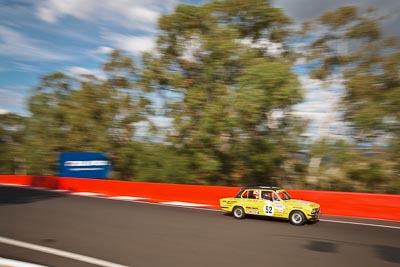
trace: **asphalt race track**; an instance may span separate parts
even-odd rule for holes
[[[126,266],[139,267],[173,267],[252,266],[333,266],[374,266],[378,267],[391,266],[400,266],[400,223],[392,222],[323,217],[320,222],[299,227],[293,226],[284,221],[252,218],[237,220],[221,212],[216,211],[192,209],[78,196],[9,186],[0,186],[0,237],[16,240],[91,257]],[[25,261],[50,266],[70,267],[79,266],[97,266],[85,262],[0,242],[0,257]],[[326,220],[336,220],[384,225],[390,227],[337,223]]]

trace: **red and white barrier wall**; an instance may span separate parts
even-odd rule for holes
[[[183,203],[194,204],[191,206],[199,206],[213,208],[218,208],[220,198],[233,196],[239,191],[240,187],[210,186],[171,184],[137,182],[132,182],[112,180],[85,179],[79,178],[65,178],[49,176],[0,175],[0,184],[10,184],[35,187],[40,187],[55,190],[67,190],[74,193],[91,193],[103,195],[107,197],[141,199],[152,202],[175,203]],[[346,216],[400,221],[400,195],[360,193],[302,190],[288,190],[289,194],[294,198],[316,202],[320,204],[322,214],[328,215]]]

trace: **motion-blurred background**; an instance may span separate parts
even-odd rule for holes
[[[176,183],[222,185],[276,185],[291,188],[400,193],[400,125],[399,44],[400,2],[396,0],[374,1],[250,0],[198,1],[130,1],[126,0],[102,1],[44,0],[38,1],[12,0],[0,2],[0,174],[58,175],[58,156],[62,152],[103,152],[112,162],[111,179]]]

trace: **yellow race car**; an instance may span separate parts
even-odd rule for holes
[[[320,213],[320,205],[316,203],[300,200],[292,199],[286,191],[280,188],[274,187],[267,187],[260,186],[256,187],[245,187],[240,190],[236,196],[228,198],[220,198],[220,208],[225,211],[232,213],[234,218],[239,219],[245,218],[246,214],[251,215],[267,216],[272,217],[288,219],[292,225],[302,225],[308,221],[317,221]]]

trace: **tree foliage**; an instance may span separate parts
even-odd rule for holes
[[[343,71],[346,94],[343,100],[343,106],[346,112],[346,118],[353,123],[357,130],[361,133],[369,134],[374,136],[380,132],[399,134],[400,112],[399,75],[400,53],[398,40],[393,37],[387,37],[382,34],[379,25],[380,18],[373,14],[374,9],[363,10],[353,6],[347,6],[325,13],[319,17],[311,29],[322,33],[310,46],[312,52],[309,58],[321,60],[320,66],[313,71],[313,78],[325,79],[339,71]]]
[[[299,84],[295,75],[291,72],[292,62],[282,54],[267,54],[266,49],[251,46],[263,40],[276,40],[283,41],[290,19],[279,9],[272,7],[268,1],[243,1],[232,0],[212,2],[201,6],[178,5],[174,13],[162,16],[159,21],[159,26],[162,31],[157,42],[158,56],[145,55],[143,81],[150,90],[173,91],[180,95],[176,99],[167,98],[166,114],[173,118],[172,130],[168,136],[168,141],[190,158],[194,175],[199,183],[221,183],[225,184],[246,183],[272,183],[271,178],[278,174],[284,161],[288,158],[296,140],[291,134],[296,127],[296,122],[290,119],[290,107],[302,99]],[[283,114],[280,119],[273,116],[278,110]]]
[[[306,24],[310,34],[311,30],[316,37],[314,41],[309,47],[309,58],[320,63],[318,67],[313,70],[312,74],[314,78],[328,80],[331,76],[339,73],[343,73],[345,92],[341,107],[344,112],[344,119],[351,123],[356,142],[368,142],[375,158],[385,161],[390,164],[379,164],[367,158],[361,158],[371,167],[365,168],[361,172],[352,170],[348,176],[353,177],[367,177],[363,174],[368,172],[377,179],[384,177],[395,180],[400,179],[400,163],[399,156],[400,152],[398,144],[400,139],[400,80],[399,76],[400,56],[400,45],[397,38],[383,35],[380,28],[380,18],[374,13],[376,9],[370,8],[365,10],[352,6],[345,6],[324,14],[314,21]],[[367,178],[369,190],[376,185],[372,178]],[[383,173],[375,170],[380,168],[390,170],[389,175],[380,175]]]
[[[25,163],[24,156],[23,146],[26,133],[26,118],[16,114],[10,113],[0,114],[0,173],[13,174],[24,174]]]
[[[113,157],[118,148],[130,143],[134,135],[134,123],[145,119],[146,108],[150,103],[146,98],[140,87],[136,84],[137,74],[134,64],[131,58],[122,54],[118,51],[114,51],[107,62],[102,66],[107,77],[103,80],[92,76],[86,76],[75,78],[70,77],[62,73],[55,73],[44,76],[39,86],[34,89],[33,94],[29,100],[29,110],[32,114],[29,120],[27,129],[28,133],[26,141],[31,159],[29,169],[34,174],[55,174],[57,166],[58,153],[64,151],[100,151],[108,153]]]

